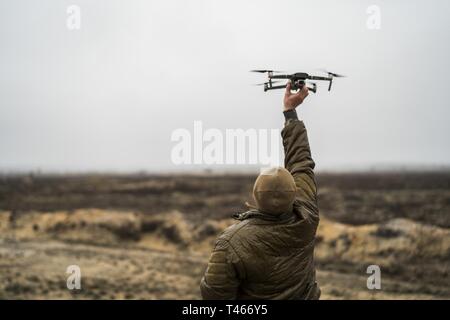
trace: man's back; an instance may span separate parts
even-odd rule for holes
[[[242,221],[228,228],[221,236],[219,241],[225,241],[232,247],[240,261],[236,260],[239,265],[236,269],[237,277],[242,279],[236,298],[241,299],[317,299],[319,293],[314,286],[315,282],[314,253],[314,242],[318,219],[312,220],[303,219],[298,212],[283,217],[275,221],[256,211],[250,211],[239,217]],[[204,297],[208,297],[207,289],[203,291]],[[215,282],[210,276],[209,282]]]
[[[314,175],[314,163],[311,157],[305,125],[298,120],[294,109],[299,103],[293,107],[285,110],[286,123],[282,133],[285,156],[285,168],[273,168],[267,173],[262,173],[255,182],[254,195],[258,208],[236,216],[241,221],[226,229],[219,237],[210,258],[207,270],[201,282],[201,291],[204,299],[319,299],[320,291],[315,281],[314,250],[315,237],[319,219],[317,203],[317,190]],[[286,92],[285,103],[290,94],[289,86]],[[292,98],[302,98],[299,93]],[[307,92],[301,91],[306,96]]]

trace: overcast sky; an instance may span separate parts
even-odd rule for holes
[[[282,103],[283,91],[265,92],[252,84],[264,81],[264,76],[247,72],[255,68],[272,68],[295,72],[325,68],[349,76],[335,81],[331,93],[326,91],[326,84],[320,84],[317,95],[310,95],[298,111],[307,126],[314,159],[319,170],[354,169],[389,166],[450,165],[449,134],[450,98],[449,77],[450,71],[450,1],[301,1],[175,0],[139,1],[85,0],[0,1],[0,170],[83,171],[155,171],[192,170],[190,166],[175,166],[171,161],[171,133],[178,128],[193,130],[194,120],[201,120],[205,129],[274,129],[283,126]],[[81,7],[81,30],[69,30],[66,25],[68,6],[73,4]],[[367,8],[374,3],[381,9],[381,30],[367,29]]]

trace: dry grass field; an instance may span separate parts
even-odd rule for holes
[[[89,175],[0,175],[0,299],[200,299],[199,283],[215,238],[225,227],[233,223],[231,214],[245,210],[244,203],[250,200],[255,175],[215,175],[211,174],[173,175],[108,175],[93,174]],[[321,218],[316,249],[318,279],[324,299],[450,299],[450,172],[399,173],[354,173],[340,174],[322,173],[318,177]],[[80,265],[82,277],[82,289],[71,291],[66,288],[66,268],[70,265]],[[366,268],[371,264],[381,266],[382,290],[368,290]]]

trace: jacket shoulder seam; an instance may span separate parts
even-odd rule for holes
[[[230,233],[226,233],[228,232],[226,231],[219,237],[228,242],[244,227],[248,224],[249,220],[243,220],[239,222],[238,221],[237,225],[241,224],[240,226],[236,226],[236,229],[231,231]]]

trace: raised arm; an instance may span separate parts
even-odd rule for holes
[[[308,202],[314,207],[314,211],[317,211],[317,188],[315,180],[314,171],[315,164],[312,158],[306,129],[304,123],[297,118],[296,107],[301,104],[308,94],[308,90],[305,85],[298,93],[291,93],[290,88],[290,83],[286,88],[286,92],[284,100],[284,113],[286,120],[284,129],[282,131],[283,144],[285,153],[285,167],[293,176],[295,180],[297,188],[297,198],[304,202]]]

